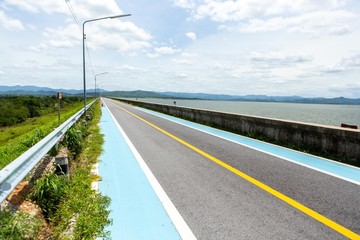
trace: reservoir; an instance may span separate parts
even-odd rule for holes
[[[143,98],[137,100],[148,102],[163,104],[174,105],[175,100],[177,106],[196,108],[225,112],[269,118],[271,118],[317,124],[335,126],[340,127],[341,123],[356,125],[360,128],[360,105],[325,104],[293,103],[265,102],[226,101],[202,100],[169,99],[168,99]]]

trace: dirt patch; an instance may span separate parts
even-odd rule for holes
[[[48,171],[52,171],[54,167],[53,164],[54,158],[49,156],[45,156],[34,168],[23,181],[19,183],[13,191],[7,198],[2,205],[6,208],[14,210],[23,212],[33,216],[40,220],[41,224],[38,234],[37,239],[42,240],[51,239],[51,227],[45,219],[42,211],[39,206],[32,202],[27,199],[27,197],[32,190],[34,185],[35,180],[39,178]]]
[[[52,171],[53,167],[54,158],[49,156],[45,156],[34,168],[23,181],[19,183],[13,191],[7,198],[6,200],[13,206],[17,209],[24,201],[33,188],[33,184],[35,180],[39,178],[47,171]]]

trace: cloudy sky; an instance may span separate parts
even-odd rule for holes
[[[86,23],[85,28],[87,46],[86,59],[87,88],[94,88],[94,74],[109,72],[96,77],[100,87],[109,90],[138,90],[215,93],[239,95],[260,94],[281,96],[298,95],[308,97],[340,97],[360,98],[360,1],[356,0],[201,0],[19,0],[0,0],[0,85],[34,85],[54,88],[83,89],[82,68],[82,25],[85,20],[108,16],[129,13],[133,16]]]

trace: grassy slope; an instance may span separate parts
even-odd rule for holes
[[[10,127],[0,128],[0,168],[1,169],[23,153],[32,146],[52,131],[59,126],[57,113],[51,113],[43,116],[30,119],[23,123]],[[70,105],[62,110],[61,115],[61,123],[65,121],[74,114],[82,108],[83,104],[81,102]]]
[[[75,159],[71,161],[69,178],[64,178],[50,172],[35,182],[35,187],[32,194],[36,202],[41,202],[43,210],[52,207],[52,211],[48,220],[48,224],[41,224],[38,218],[26,213],[19,211],[15,213],[7,210],[0,213],[0,239],[16,240],[25,239],[41,239],[45,236],[52,239],[87,239],[91,240],[100,239],[109,239],[108,233],[104,228],[111,223],[108,207],[110,202],[109,198],[92,189],[91,185],[94,180],[99,180],[99,176],[91,173],[92,166],[98,161],[98,158],[102,151],[103,136],[100,132],[99,124],[101,113],[99,104],[94,104],[92,108],[92,120],[87,123],[87,130],[82,124],[74,125],[75,133],[84,136],[82,139],[82,151],[80,151]],[[54,197],[59,200],[61,201],[54,201]],[[54,202],[56,206],[52,205]]]

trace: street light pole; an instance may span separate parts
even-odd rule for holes
[[[83,41],[83,78],[84,96],[84,115],[86,115],[86,82],[85,65],[85,42],[86,36],[84,31],[85,25],[87,22],[98,21],[98,20],[111,19],[123,17],[131,16],[131,14],[125,14],[121,15],[118,15],[105,17],[93,19],[87,20],[83,22],[82,28],[82,32],[83,36],[82,35]]]
[[[100,75],[106,74],[109,72],[102,72],[104,73],[95,74],[95,99],[96,97],[96,84],[97,78],[96,77]]]

